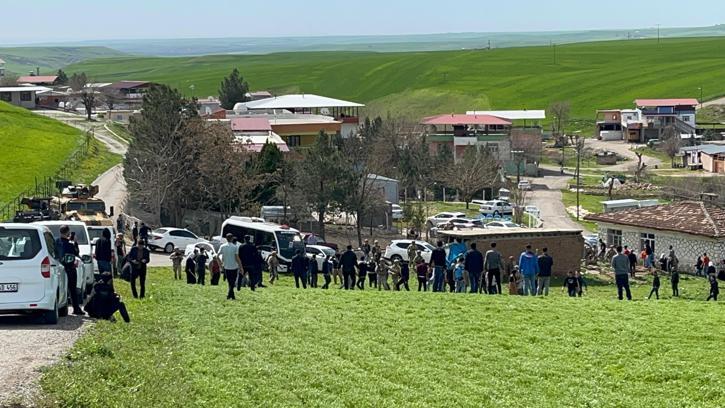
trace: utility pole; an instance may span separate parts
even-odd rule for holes
[[[584,144],[584,139],[577,133],[576,142],[577,163],[576,168],[576,218],[578,222],[580,218],[580,166],[581,152],[583,148]]]
[[[702,110],[703,104],[703,88],[702,86],[698,88],[700,92],[700,98],[699,103],[700,101],[700,107]]]
[[[659,45],[660,41],[660,24],[657,24],[657,42]]]
[[[557,63],[556,54],[556,45],[554,42],[553,47],[553,53],[554,65],[558,64]]]

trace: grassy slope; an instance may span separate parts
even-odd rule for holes
[[[0,48],[0,59],[6,60],[6,67],[8,71],[21,75],[26,75],[28,71],[33,70],[37,67],[40,67],[42,73],[55,73],[58,69],[70,64],[89,59],[120,56],[125,54],[119,51],[104,47],[8,47],[6,48]]]
[[[633,286],[635,302],[616,302],[612,284],[591,282],[590,292],[582,299],[568,299],[557,286],[549,298],[500,297],[444,294],[325,290],[295,291],[286,277],[281,285],[254,293],[244,290],[236,302],[224,301],[225,288],[191,286],[170,280],[169,268],[151,270],[149,296],[145,301],[127,300],[132,317],[132,324],[99,322],[73,347],[66,362],[48,369],[41,381],[46,400],[65,406],[169,406],[678,406],[716,407],[725,405],[725,367],[721,345],[725,340],[723,304],[689,300],[706,296],[704,279],[683,278],[682,300],[669,299],[666,279],[661,291],[664,301],[642,301],[649,289],[647,281]],[[128,284],[117,285],[128,300]]]
[[[725,79],[725,61],[719,57],[725,49],[725,38],[701,38],[697,39],[669,39],[659,44],[651,40],[601,42],[556,46],[557,64],[553,64],[553,48],[545,46],[473,51],[390,53],[315,52],[309,53],[289,53],[255,56],[216,56],[169,58],[144,58],[130,57],[87,61],[68,67],[69,71],[85,71],[98,80],[141,79],[165,82],[188,93],[190,84],[195,84],[197,96],[215,95],[222,78],[237,66],[254,89],[270,89],[280,92],[298,91],[316,93],[368,103],[375,112],[407,112],[419,117],[426,114],[489,108],[546,108],[551,101],[570,100],[575,117],[593,119],[597,108],[629,107],[636,97],[676,97],[699,96],[698,87],[702,86],[706,97],[713,97],[722,92],[720,85]]]
[[[56,171],[72,153],[82,140],[81,132],[60,122],[34,114],[30,111],[0,102],[0,155],[0,203],[4,203],[11,199],[17,194],[34,184],[35,177],[52,176]]]

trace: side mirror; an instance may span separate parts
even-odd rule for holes
[[[109,211],[109,217],[113,217],[114,215],[114,206],[110,206]]]

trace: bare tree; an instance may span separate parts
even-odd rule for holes
[[[523,224],[523,216],[527,201],[527,190],[519,189],[518,186],[511,185],[510,188],[511,194],[511,198],[510,202],[513,207],[513,212],[512,221],[517,224]]]
[[[6,73],[4,76],[0,76],[0,86],[7,87],[13,87],[18,85],[17,82],[18,76],[11,74]]]
[[[638,161],[635,167],[634,168],[634,182],[639,183],[644,172],[647,166],[647,164],[643,162],[643,154],[640,152],[634,152],[637,157]]]
[[[682,146],[682,142],[680,136],[674,126],[669,126],[664,129],[663,136],[663,140],[661,146],[661,148],[667,155],[671,160],[671,166],[675,165],[674,164],[674,157],[679,153]]]
[[[558,101],[560,102],[555,102],[550,105],[547,110],[548,115],[552,118],[552,124],[555,138],[557,142],[557,146],[565,146],[567,142],[565,136],[565,129],[570,117],[570,104],[566,101]]]
[[[468,208],[470,202],[478,192],[487,187],[491,187],[494,183],[499,172],[500,167],[498,161],[494,159],[489,150],[483,147],[470,146],[465,149],[463,157],[459,161],[448,167],[444,173],[447,185],[457,189]]]

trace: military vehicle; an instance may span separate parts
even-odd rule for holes
[[[53,197],[26,197],[21,200],[21,204],[27,206],[28,209],[25,209],[16,211],[13,222],[18,223],[29,223],[39,221],[60,220],[60,214],[57,208],[53,204]]]

